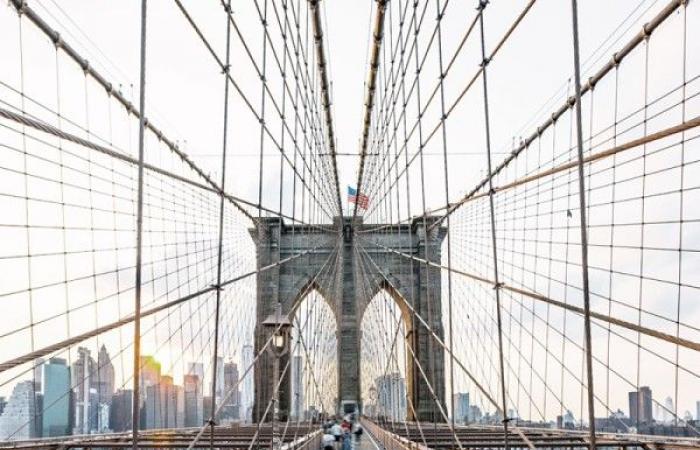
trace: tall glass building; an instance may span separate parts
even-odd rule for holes
[[[44,393],[44,409],[42,413],[42,433],[43,437],[59,436],[70,434],[71,428],[70,418],[71,406],[70,390],[71,386],[70,379],[70,370],[65,359],[59,358],[51,358],[43,367],[43,374],[42,385]]]

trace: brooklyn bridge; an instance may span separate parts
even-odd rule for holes
[[[0,449],[139,448],[316,450],[555,449],[700,450],[700,143],[700,4],[695,0],[363,0],[146,0],[85,2],[78,0],[7,0],[0,8]],[[338,436],[340,422],[350,430]]]

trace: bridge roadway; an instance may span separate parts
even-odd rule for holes
[[[274,434],[271,423],[266,423],[259,426],[255,424],[216,427],[214,435],[213,448],[247,450],[276,448],[280,450],[321,450],[321,430],[317,424],[307,424],[296,426],[280,423],[276,424]],[[0,449],[65,450],[74,448],[99,449],[112,448],[116,449],[132,447],[132,432],[102,434],[38,439],[19,441],[8,441],[0,443]],[[185,449],[190,445],[199,431],[198,427],[183,429],[144,430],[139,433],[138,448]],[[352,450],[382,450],[382,446],[368,433],[359,439],[353,437]],[[191,448],[212,448],[211,436],[207,430]],[[336,450],[341,450],[340,444]]]
[[[504,435],[502,426],[455,426],[454,434],[447,423],[424,423],[408,422],[382,423],[380,427],[365,420],[366,428],[376,428],[375,434],[382,435],[384,440],[392,443],[384,446],[395,450],[436,449],[461,449],[504,448]],[[513,427],[508,437],[509,449],[564,449],[589,448],[588,430],[568,430],[537,428]],[[694,439],[677,437],[606,433],[596,433],[596,448],[603,448],[662,450],[700,450],[700,443]],[[458,445],[454,436],[460,441]]]
[[[258,425],[229,425],[216,427],[213,441],[208,430],[193,444],[199,428],[152,430],[139,432],[138,447],[167,449],[202,448],[237,449],[243,450],[275,448],[281,450],[321,450],[321,431],[317,424],[292,425],[276,424],[274,431],[271,422]],[[453,433],[449,425],[444,423],[390,422],[377,423],[364,417],[362,422],[366,431],[365,436],[358,440],[353,438],[352,450],[404,450],[491,449],[504,448],[504,437],[502,428],[498,426],[456,426]],[[112,448],[116,449],[132,447],[132,432],[113,433],[4,442],[0,444],[0,449],[62,450],[75,448],[98,449]],[[514,427],[509,436],[508,449],[589,449],[588,433],[584,430],[563,430]],[[700,450],[700,444],[695,440],[678,437],[601,433],[597,433],[596,448],[660,450]]]
[[[230,425],[215,427],[213,448],[229,449],[273,448],[273,435],[276,443],[282,441],[284,450],[318,450],[321,432],[316,424],[305,424],[296,426],[277,423],[274,432],[270,422],[259,425]],[[0,442],[0,449],[43,449],[52,450],[78,448],[132,448],[132,435],[131,431],[120,433],[108,433],[96,435],[68,436],[18,441]],[[148,430],[139,432],[138,448],[161,448],[165,449],[188,448],[199,432],[199,428]],[[206,431],[191,448],[212,448],[211,437],[208,426]]]

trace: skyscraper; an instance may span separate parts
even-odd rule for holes
[[[254,375],[252,369],[243,379],[241,393],[241,416],[246,421],[252,421],[252,412],[254,400],[254,388],[253,383]],[[252,366],[254,358],[254,350],[252,345],[247,344],[242,347],[242,373],[245,373],[248,368]]]
[[[101,414],[98,391],[94,386],[89,389],[88,420],[88,429],[90,433],[95,432],[105,432],[108,428],[107,424],[103,427],[100,426],[100,418]]]
[[[90,421],[90,417],[96,417],[96,411],[90,411],[91,401],[90,390],[93,385],[96,369],[96,365],[94,360],[90,354],[90,350],[84,347],[78,347],[78,356],[72,365],[71,370],[71,381],[73,385],[74,397],[74,427],[73,434],[87,434],[91,432]]]
[[[176,385],[174,386],[175,408],[176,406],[175,418],[175,426],[180,428],[185,426],[185,406],[184,391],[184,387]]]
[[[165,428],[170,428],[183,427],[185,419],[185,404],[183,387],[174,384],[171,376],[163,375],[160,380],[159,386],[160,392],[160,412],[161,422],[160,427]]]
[[[120,389],[113,395],[110,407],[110,427],[113,431],[118,432],[130,430],[132,425],[132,405],[133,391],[124,389]]]
[[[377,414],[383,416],[397,420],[406,420],[406,390],[405,381],[397,371],[389,374],[380,376],[376,380],[376,384],[378,396],[377,407]]]
[[[43,366],[45,362],[43,358],[36,358],[33,362],[33,380],[35,384],[35,392],[42,392],[43,388],[42,384],[42,380]]]
[[[630,418],[634,426],[640,424],[649,424],[653,422],[652,405],[652,394],[650,388],[646,386],[639,388],[639,391],[633,391],[628,393]]]
[[[304,412],[304,402],[303,381],[304,369],[302,356],[296,355],[292,357],[291,366],[291,413],[291,418],[295,420],[302,420]]]
[[[97,376],[95,379],[95,386],[97,390],[98,398],[98,407],[99,411],[98,418],[98,429],[103,430],[109,430],[109,406],[111,402],[114,391],[115,379],[115,373],[114,368],[104,343],[99,350],[97,363],[98,367],[97,372]]]
[[[140,385],[139,396],[140,412],[140,426],[145,429],[161,428],[161,404],[159,384],[161,376],[161,366],[152,355],[141,356]]]
[[[34,381],[28,380],[19,383],[15,386],[11,395],[0,417],[0,440],[19,440],[37,437],[36,429],[37,409]]]
[[[214,394],[218,403],[223,396],[224,392],[224,361],[223,357],[217,357],[215,362],[212,363],[212,370],[216,370],[216,388]],[[212,387],[210,382],[210,394]]]
[[[464,423],[468,421],[468,419],[470,408],[470,400],[469,393],[455,393],[453,397],[454,421],[460,423]]]
[[[163,427],[162,410],[161,389],[159,383],[149,385],[145,386],[145,400],[141,410],[140,421],[143,429],[155,429]]]
[[[161,366],[159,362],[157,362],[153,356],[148,355],[144,356],[141,356],[140,381],[140,400],[142,404],[146,395],[146,387],[155,385],[160,381],[161,371]]]
[[[175,389],[172,377],[167,375],[163,375],[160,380],[159,386],[160,392],[160,412],[162,420],[160,428],[171,428],[176,427],[177,401]]]
[[[111,403],[112,396],[114,392],[115,380],[115,371],[105,345],[102,345],[99,352],[97,361],[98,365],[98,369],[96,382],[96,386],[98,393],[100,403]]]
[[[198,362],[191,362],[189,363],[188,364],[188,369],[187,374],[191,374],[199,376],[198,377],[200,382],[203,382],[204,376],[204,371],[203,364]]]
[[[188,374],[184,376],[184,423],[186,427],[197,427],[203,425],[203,394],[201,390],[202,384],[197,374]]]
[[[664,402],[664,406],[662,409],[662,414],[660,417],[662,418],[664,423],[668,423],[673,421],[674,415],[674,406],[673,399],[667,396]]]
[[[469,423],[473,423],[478,422],[480,421],[482,417],[482,413],[480,407],[477,405],[470,405],[467,419]]]
[[[224,364],[224,395],[229,395],[224,404],[223,414],[222,417],[232,420],[237,420],[239,417],[239,389],[238,385],[239,379],[239,373],[237,364],[232,362]]]
[[[42,413],[42,437],[49,437],[67,435],[71,433],[71,394],[70,396],[71,384],[70,371],[65,359],[57,358],[52,358],[43,367],[43,381],[42,379],[44,409]]]

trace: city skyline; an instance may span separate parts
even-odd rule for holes
[[[9,398],[0,397],[0,440],[16,440],[44,437],[126,431],[131,429],[133,392],[129,387],[117,386],[115,371],[107,347],[103,344],[99,349],[96,361],[88,347],[79,347],[75,359],[69,363],[65,358],[54,357],[36,362],[37,366],[32,372],[32,379],[16,382]],[[202,409],[205,402],[211,402],[211,391],[205,392],[202,387],[206,381],[199,378],[204,374],[204,365],[200,362],[189,362],[187,372],[182,375],[183,385],[175,383],[173,376],[162,372],[160,363],[153,355],[141,355],[140,429],[172,428],[185,426],[194,427],[204,425],[210,412]],[[239,383],[239,371],[237,363],[220,358],[222,374],[220,388],[216,392],[219,403],[227,392],[236,389],[226,402],[218,416],[222,422],[240,420],[241,387],[246,383]]]

